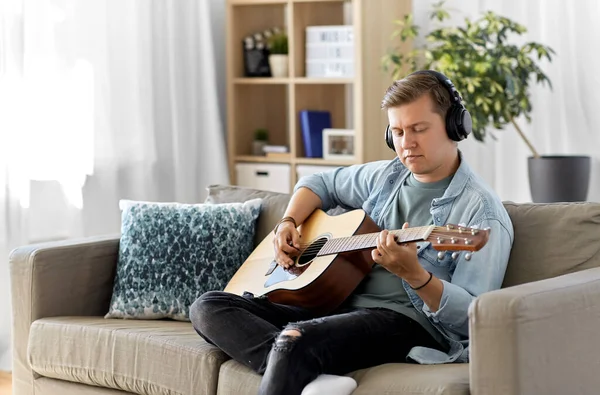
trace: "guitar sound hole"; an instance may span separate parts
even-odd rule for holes
[[[317,255],[321,250],[328,240],[328,237],[321,237],[312,242],[302,253],[297,259],[296,266],[301,267],[306,265],[310,263]]]

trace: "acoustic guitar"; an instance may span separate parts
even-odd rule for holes
[[[288,269],[284,269],[274,261],[273,232],[264,238],[234,275],[226,287],[224,291],[240,295],[249,292],[256,297],[265,296],[274,303],[299,306],[309,309],[318,314],[325,314],[337,308],[353,291],[371,270],[374,264],[370,252],[375,248],[380,229],[363,210],[355,210],[336,216],[330,216],[320,209],[314,211],[298,229],[301,236],[301,247],[298,255],[294,259],[295,263]],[[474,229],[449,224],[443,227],[435,226],[416,227],[391,231],[396,237],[398,243],[410,243],[424,241],[429,241],[434,249],[441,251],[477,251],[485,245],[489,237],[489,229]]]

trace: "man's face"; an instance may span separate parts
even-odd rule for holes
[[[447,136],[444,119],[437,113],[433,111],[434,104],[429,94],[425,94],[416,100],[410,103],[388,109],[388,116],[396,153],[404,165],[414,174],[416,179],[422,182],[433,182],[438,181],[452,174],[456,169],[458,162],[456,143]]]

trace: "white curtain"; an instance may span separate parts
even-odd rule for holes
[[[544,62],[542,67],[553,83],[553,90],[537,84],[532,90],[532,121],[529,125],[525,119],[519,119],[518,123],[541,155],[588,155],[592,157],[592,171],[587,200],[600,202],[600,85],[600,54],[597,50],[600,45],[600,3],[596,0],[505,0],[501,1],[485,0],[448,0],[445,6],[451,10],[452,19],[446,22],[451,26],[463,22],[465,17],[475,19],[489,9],[524,25],[529,31],[519,41],[537,41],[552,47],[556,52],[552,62]],[[531,153],[511,125],[494,133],[498,140],[487,139],[484,144],[471,139],[459,144],[471,165],[499,194],[502,199],[520,202],[531,201],[527,168],[527,158]],[[422,36],[434,27],[428,16],[432,6],[437,0],[413,1],[416,25],[422,26]]]
[[[10,288],[7,260],[8,252],[16,246],[39,241],[119,232],[120,216],[117,203],[120,198],[187,202],[202,202],[207,184],[228,182],[224,135],[223,33],[224,1],[168,0],[152,2],[141,0],[1,0],[0,5],[0,254],[0,370],[10,370]]]

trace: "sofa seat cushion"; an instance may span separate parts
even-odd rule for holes
[[[195,332],[190,323],[161,320],[136,320],[106,319],[99,317],[56,317],[37,320],[31,326],[28,351],[28,357],[33,371],[42,376],[121,390],[139,394],[166,394],[170,395],[189,394],[215,394],[220,365],[227,359],[226,355],[215,347],[207,343]]]
[[[367,369],[363,369],[349,374],[358,382],[358,387],[352,395],[368,395],[375,394],[398,395],[402,394],[445,395],[469,395],[469,364],[462,363],[458,364],[426,365],[394,363],[396,364],[386,364]]]
[[[350,374],[358,383],[358,387],[352,395],[411,395],[415,394],[432,395],[469,395],[469,364],[428,365],[406,364],[385,364],[371,368],[359,370]],[[230,359],[221,366],[219,377],[217,395],[253,395],[257,393],[261,377],[245,366]]]

